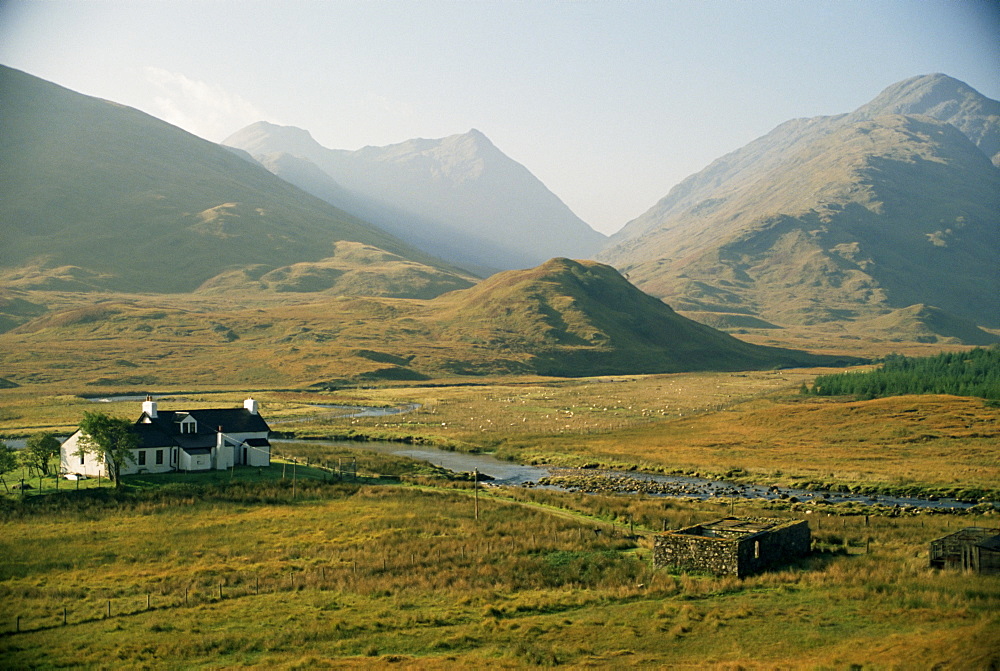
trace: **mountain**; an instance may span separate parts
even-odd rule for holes
[[[374,223],[411,244],[460,265],[488,274],[494,270],[531,267],[553,256],[589,257],[597,252],[607,238],[589,227],[522,165],[507,157],[477,130],[440,139],[418,139],[383,147],[366,147],[357,151],[335,150],[320,146],[306,130],[257,122],[226,139],[224,145],[245,150],[280,177],[342,209]]]
[[[944,75],[930,75],[895,84],[852,114],[790,121],[681,182],[659,203],[620,231],[598,258],[617,266],[644,290],[685,311],[745,315],[780,324],[811,324],[830,321],[871,319],[914,304],[929,304],[963,319],[989,326],[1000,326],[1000,170],[990,160],[1000,134],[999,103]]]
[[[833,359],[790,350],[752,345],[681,316],[663,302],[638,290],[610,266],[593,262],[555,258],[533,269],[502,272],[467,290],[449,293],[434,300],[434,322],[449,339],[473,343],[491,350],[529,353],[531,371],[541,374],[566,376],[634,373],[656,373],[698,370],[739,370],[795,366],[831,364]]]
[[[421,272],[437,274],[450,289],[468,286],[469,282],[437,259],[287,183],[232,152],[136,110],[77,93],[13,69],[0,66],[0,181],[4,192],[0,204],[0,279],[6,287],[157,292],[191,292],[218,275],[250,268],[265,272],[298,263],[321,261],[336,255],[335,244],[343,240],[379,248],[421,267]]]
[[[926,115],[955,126],[975,144],[996,166],[1000,167],[1000,102],[985,97],[963,82],[943,74],[934,74],[914,77],[897,83],[887,88],[874,99],[851,114],[847,120],[854,121],[868,120],[887,114]]]

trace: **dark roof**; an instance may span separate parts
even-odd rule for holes
[[[139,437],[139,448],[151,448],[169,446],[179,446],[186,450],[208,448],[215,446],[217,441],[217,432],[220,426],[223,433],[268,433],[270,429],[265,420],[258,414],[253,414],[244,408],[228,408],[184,411],[159,411],[154,419],[143,413],[134,425]],[[180,433],[180,421],[189,415],[197,422],[196,433]],[[264,444],[270,445],[264,438]]]
[[[181,449],[186,453],[190,455],[208,454],[211,453],[211,448],[203,447],[205,448],[198,448],[182,447]]]
[[[252,447],[271,447],[269,442],[266,438],[260,439],[252,438],[244,441],[244,445],[245,444]]]
[[[1000,550],[1000,534],[986,539],[978,543],[977,542],[978,547],[991,550]]]

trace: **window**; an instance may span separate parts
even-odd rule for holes
[[[84,465],[85,463],[85,455],[84,453],[80,453],[79,457],[80,459],[80,465]]]
[[[138,465],[143,467],[146,463],[146,455],[145,451],[141,450],[138,453]]]
[[[158,449],[155,453],[155,461],[156,465],[162,465],[164,462],[164,455],[162,449]]]

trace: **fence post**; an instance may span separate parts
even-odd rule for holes
[[[63,624],[66,625],[68,617],[67,616],[67,609],[65,606],[63,609]]]
[[[16,617],[16,632],[19,633],[20,631],[20,624],[21,616],[19,615],[17,616]]]
[[[149,610],[150,608],[150,595],[147,591],[146,606],[146,610]]]
[[[111,616],[111,600],[109,600],[107,606],[107,617],[110,618]]]

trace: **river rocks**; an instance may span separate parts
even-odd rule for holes
[[[626,493],[707,498],[720,495],[724,490],[715,489],[711,484],[700,485],[692,483],[659,481],[617,473],[605,472],[585,473],[561,469],[546,477],[540,478],[537,484],[541,486],[559,487],[573,492],[610,494],[615,493]],[[723,494],[727,496],[738,495],[734,492]]]

